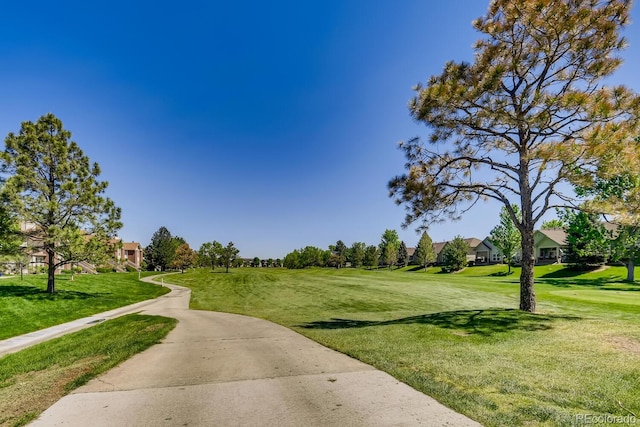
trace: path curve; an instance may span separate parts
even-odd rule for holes
[[[42,342],[90,327],[107,320],[115,319],[124,315],[134,313],[139,313],[155,304],[163,304],[164,299],[170,299],[182,296],[187,298],[187,309],[191,290],[183,287],[167,284],[165,285],[171,289],[170,292],[153,299],[144,300],[139,302],[82,318],[76,319],[65,323],[6,339],[0,341],[0,356],[16,352]],[[165,283],[155,282],[154,278],[162,278],[167,275],[155,276],[140,279],[143,281],[159,285]]]
[[[48,426],[191,426],[419,426],[479,426],[479,424],[457,413],[379,370],[321,345],[291,330],[271,322],[246,316],[189,309],[190,289],[168,284],[173,291],[145,307],[143,313],[177,318],[180,322],[161,343],[137,355],[58,401],[30,425],[35,427]]]

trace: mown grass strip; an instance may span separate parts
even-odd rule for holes
[[[90,328],[58,338],[0,358],[0,426],[21,426],[36,418],[43,411],[69,392],[134,355],[159,342],[178,322],[174,319],[158,316],[136,315],[132,314],[102,323]]]
[[[0,279],[0,340],[46,328],[52,326],[149,299],[155,298],[168,292],[169,289],[156,285],[139,281],[137,272],[134,273],[111,273],[95,275],[76,275],[72,282],[70,275],[59,275],[56,279],[57,292],[51,295],[46,292],[46,275],[26,275],[22,281],[19,277]]]

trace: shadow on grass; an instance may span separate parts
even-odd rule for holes
[[[574,268],[570,267],[566,267],[559,270],[553,271],[540,276],[542,278],[571,278],[582,275],[587,274],[594,272],[603,267],[599,266],[588,267],[580,268],[576,267]]]
[[[446,329],[462,330],[471,335],[489,336],[499,333],[514,331],[540,331],[552,329],[552,322],[564,320],[579,320],[579,317],[554,315],[547,315],[533,314],[513,309],[488,309],[484,310],[464,310],[434,313],[384,321],[374,321],[343,319],[335,318],[328,321],[316,321],[298,326],[308,329],[341,329],[410,324],[420,324],[431,325]]]
[[[102,294],[96,293],[92,294],[83,292],[63,290],[58,290],[53,294],[47,293],[45,289],[38,288],[38,287],[19,285],[13,286],[0,286],[0,298],[5,297],[19,297],[28,300],[61,300],[86,299],[99,297]]]
[[[592,279],[571,279],[567,278],[563,279],[553,279],[543,276],[535,280],[539,283],[549,284],[554,286],[568,288],[568,287],[579,286],[597,288],[601,288],[607,285],[627,283],[622,280],[617,276],[610,276]]]
[[[504,277],[509,276],[514,274],[514,273],[513,269],[512,271],[502,271],[489,274],[489,276],[498,277]]]

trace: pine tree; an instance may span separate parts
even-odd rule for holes
[[[520,279],[520,309],[534,313],[536,302],[534,287],[534,229],[558,195],[565,201],[573,195],[562,186],[582,178],[584,171],[591,172],[601,159],[611,158],[623,167],[634,160],[633,140],[640,118],[640,97],[624,86],[609,87],[604,84],[622,62],[619,53],[626,43],[620,33],[628,21],[631,3],[627,0],[566,0],[550,1],[528,0],[492,0],[486,15],[474,21],[473,26],[483,36],[475,45],[474,63],[448,61],[441,74],[431,77],[426,85],[416,85],[416,96],[410,102],[410,113],[415,120],[424,123],[430,131],[426,143],[416,137],[399,145],[405,154],[407,172],[389,181],[392,198],[407,208],[406,225],[418,220],[429,222],[458,217],[478,200],[492,199],[504,204],[522,236],[522,267]],[[516,200],[523,217],[518,220],[509,200]]]
[[[437,257],[434,249],[432,240],[425,230],[425,232],[423,232],[421,237],[416,248],[415,257],[419,265],[424,266],[425,272],[428,265],[436,261]]]
[[[29,239],[34,247],[47,253],[47,292],[55,293],[55,272],[57,268],[71,262],[90,261],[93,256],[99,257],[110,250],[110,241],[122,225],[120,221],[121,211],[112,200],[103,195],[109,184],[105,181],[99,181],[100,168],[97,163],[91,164],[89,159],[71,138],[71,132],[65,129],[61,121],[51,113],[41,117],[34,123],[30,121],[22,122],[19,134],[9,133],[5,140],[5,149],[0,156],[7,175],[3,193],[12,209],[26,226],[22,232],[23,240]]]
[[[408,251],[406,245],[404,241],[401,241],[398,250],[397,259],[398,265],[402,266],[400,267],[405,267],[408,261]]]

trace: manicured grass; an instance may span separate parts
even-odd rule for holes
[[[265,318],[289,327],[323,344],[364,361],[391,374],[402,381],[434,397],[446,405],[486,425],[572,425],[580,414],[640,414],[638,383],[640,376],[640,285],[621,282],[627,276],[624,268],[612,267],[599,272],[577,274],[566,271],[560,266],[537,267],[538,315],[518,311],[519,271],[509,276],[490,275],[497,273],[496,267],[474,267],[457,274],[437,274],[433,272],[341,269],[317,269],[293,271],[274,269],[234,269],[229,274],[200,270],[173,276],[168,280],[192,288],[192,308],[231,312]]]
[[[98,375],[112,368],[133,355],[159,342],[176,324],[177,320],[158,316],[127,315],[72,334],[61,337],[0,358],[0,426],[18,426],[27,424],[52,404],[71,391]]]
[[[0,340],[41,329],[137,302],[157,297],[170,291],[160,286],[138,281],[138,272],[134,273],[111,273],[95,275],[76,275],[72,282],[70,275],[64,274],[56,277],[56,292],[52,295],[46,293],[46,275],[26,275],[22,281],[19,277],[0,279]]]

